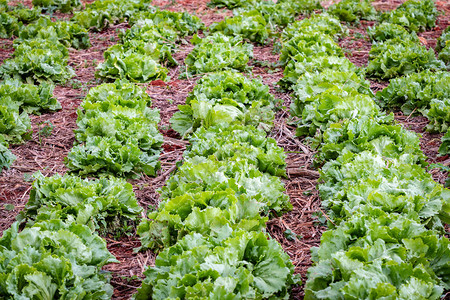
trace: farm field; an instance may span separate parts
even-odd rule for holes
[[[332,299],[382,297],[384,292],[414,299],[450,298],[450,244],[448,240],[450,213],[450,192],[447,187],[450,164],[450,28],[450,4],[445,1],[412,1],[426,12],[411,19],[401,16],[404,0],[341,1],[357,8],[336,8],[337,1],[242,1],[176,0],[130,1],[120,6],[112,0],[84,1],[33,1],[42,11],[25,10],[12,14],[18,7],[33,8],[31,1],[9,1],[10,9],[0,2],[0,162],[0,231],[0,282],[0,298],[37,294],[81,293],[69,279],[63,284],[43,266],[64,267],[92,299],[130,299],[139,289],[136,299],[192,298],[213,295],[218,299],[253,298]],[[49,286],[41,291],[33,280],[37,278]],[[30,285],[25,288],[13,280],[20,277]],[[101,7],[101,2],[110,3],[110,11]],[[48,2],[64,4],[45,8]],[[23,22],[14,29],[14,18]],[[35,259],[33,268],[24,266]],[[311,247],[319,247],[312,256]],[[397,272],[399,278],[387,278]]]

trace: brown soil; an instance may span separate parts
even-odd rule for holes
[[[100,33],[90,33],[92,48],[85,50],[71,50],[69,65],[73,67],[78,75],[64,86],[56,86],[55,95],[64,108],[60,111],[31,117],[34,134],[32,140],[22,145],[11,146],[11,150],[18,158],[11,168],[0,173],[0,231],[6,230],[14,221],[16,215],[26,204],[31,186],[28,176],[38,171],[48,176],[58,173],[66,173],[64,159],[72,147],[74,140],[73,131],[76,127],[77,109],[89,88],[101,84],[95,77],[95,68],[103,59],[103,52],[118,40],[118,30],[127,28],[127,24],[118,24]],[[263,82],[269,86],[272,93],[283,102],[283,106],[277,113],[274,128],[270,134],[287,153],[288,177],[285,181],[286,191],[290,198],[294,208],[291,212],[268,222],[268,232],[279,241],[294,263],[297,272],[305,283],[307,269],[311,266],[310,248],[319,245],[322,232],[326,229],[321,222],[326,216],[322,210],[316,187],[319,173],[311,167],[315,152],[307,146],[306,142],[295,137],[295,127],[289,124],[290,95],[277,89],[276,82],[283,77],[282,69],[273,66],[278,60],[278,54],[273,54],[273,44],[264,46],[254,46],[253,76],[262,78]],[[143,85],[153,100],[153,106],[161,111],[160,131],[163,133],[165,142],[161,156],[162,169],[155,178],[144,176],[137,180],[130,181],[133,185],[138,201],[144,209],[157,207],[159,200],[157,189],[163,186],[167,178],[175,168],[175,163],[181,160],[187,143],[169,128],[169,119],[177,109],[177,105],[183,104],[187,95],[194,87],[196,79],[179,79],[184,59],[192,49],[192,44],[181,45],[174,57],[181,65],[170,69],[169,75],[171,79],[166,83],[158,81]],[[140,278],[145,267],[154,263],[155,254],[150,251],[136,254],[132,250],[140,245],[138,238],[131,233],[118,239],[109,236],[105,237],[110,251],[116,256],[120,263],[107,265],[104,269],[112,272],[112,283],[115,289],[113,299],[129,299],[140,285]],[[221,20],[232,13],[227,10],[210,9],[206,6],[207,0],[179,0],[174,3],[170,0],[153,0],[153,5],[176,11],[185,10],[196,14],[208,25]],[[340,42],[341,47],[347,50],[346,56],[358,66],[366,66],[371,45],[366,38],[366,29],[375,23],[362,21],[360,26],[351,28],[351,34]],[[422,117],[411,117],[396,113],[396,119],[410,129],[423,134],[421,145],[430,162],[439,162],[446,158],[437,157],[440,135],[433,135],[423,131],[427,121]],[[448,13],[439,17],[438,29],[420,34],[426,39],[429,47],[434,47],[437,38],[445,27],[449,25]],[[12,40],[0,39],[0,63],[10,57],[13,51]],[[392,9],[404,1],[396,0],[385,0],[372,3],[380,10]],[[39,136],[40,129],[45,126],[44,122],[51,122],[54,128],[50,137]],[[303,286],[299,286],[294,289],[292,297],[296,299],[303,299]],[[442,183],[447,174],[434,170],[432,174],[436,180]],[[372,82],[372,87],[375,92],[388,85],[384,82]],[[298,236],[293,239],[284,235],[288,229]],[[14,204],[14,210],[10,211],[5,208],[5,204]],[[441,10],[449,9],[447,3],[442,3]],[[30,0],[21,3],[30,4]]]

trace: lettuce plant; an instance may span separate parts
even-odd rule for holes
[[[198,128],[202,126],[206,128],[223,123],[236,123],[252,125],[266,130],[270,129],[274,114],[272,110],[274,105],[274,98],[269,92],[267,87],[259,80],[250,80],[238,73],[226,72],[212,73],[199,80],[197,85],[187,98],[185,105],[178,105],[180,111],[175,113],[171,120],[172,128],[184,136],[193,132]]]
[[[225,7],[232,9],[238,7],[246,6],[255,2],[254,0],[211,0],[208,4],[208,6],[215,6],[220,8]]]
[[[284,76],[277,84],[286,89],[292,89],[301,76],[307,73],[320,73],[326,70],[330,70],[360,74],[360,69],[352,63],[345,57],[341,56],[330,56],[324,55],[306,56],[302,54],[298,54],[291,58],[285,67]]]
[[[450,153],[450,131],[447,131],[442,138],[442,143],[439,149],[439,153],[442,155],[446,155]]]
[[[29,117],[26,112],[20,112],[18,104],[12,101],[7,97],[0,97],[0,116],[2,121],[0,124],[0,133],[6,141],[13,143],[21,143],[26,140],[31,138],[31,122]]]
[[[396,9],[389,12],[384,13],[381,17],[381,21],[400,25],[406,28],[410,31],[416,31],[414,32],[422,31],[433,28],[435,25],[437,17],[439,13],[436,7],[434,0],[408,0],[402,4]]]
[[[206,191],[189,193],[172,198],[160,206],[157,211],[150,212],[147,219],[142,220],[139,225],[137,232],[141,238],[142,248],[158,249],[173,246],[185,236],[192,233],[197,233],[208,237],[218,243],[233,231],[239,230],[252,231],[260,231],[265,227],[266,217],[262,217],[263,205],[245,194],[238,195],[231,189],[227,189],[222,191]]]
[[[75,12],[73,18],[70,20],[87,29],[91,29],[96,31],[100,31],[107,27],[110,24],[122,23],[130,18],[131,16],[140,11],[155,10],[149,5],[151,1],[147,0],[130,0],[126,1],[116,0],[103,0],[99,1],[95,1],[86,5],[86,9],[81,11]]]
[[[0,14],[0,38],[10,38],[13,36],[17,36],[19,32],[21,25],[18,21],[19,20],[15,17],[5,12],[1,13]]]
[[[293,100],[291,106],[291,115],[296,116],[300,116],[304,106],[309,101],[307,100],[324,92],[330,88],[336,85],[347,88],[352,88],[361,93],[366,95],[373,96],[373,94],[370,88],[370,83],[362,77],[354,72],[339,71],[332,69],[325,69],[321,72],[307,72],[300,76],[295,85],[293,86],[294,94]]]
[[[20,42],[31,39],[43,39],[55,41],[58,41],[68,47],[72,47],[76,49],[85,49],[91,46],[87,30],[74,23],[63,21],[53,22],[47,17],[41,17],[39,20],[25,27],[20,31],[18,39],[14,42]]]
[[[269,1],[262,1],[253,3],[244,7],[233,10],[233,16],[239,16],[247,12],[250,15],[254,15],[261,14],[266,21],[268,26],[273,30],[276,25],[279,26],[284,27],[294,22],[295,20],[295,16],[300,12],[295,9],[292,3],[279,3],[280,1],[276,3]]]
[[[382,23],[373,27],[369,27],[367,31],[369,38],[374,42],[384,42],[393,39],[398,38],[402,40],[410,40],[414,42],[419,42],[416,32],[408,32],[403,26],[395,24],[389,23]]]
[[[195,156],[199,156],[208,157],[212,155],[219,160],[226,160],[230,158],[246,158],[248,162],[254,164],[261,172],[265,172],[275,176],[286,176],[286,156],[283,149],[279,147],[274,139],[266,137],[266,133],[251,126],[233,125],[223,124],[206,129],[205,127],[200,128],[189,138],[191,145],[184,154],[184,158],[191,158]]]
[[[171,198],[183,195],[188,192],[213,191],[222,191],[230,188],[234,190],[237,195],[245,193],[249,197],[254,199],[263,204],[263,210],[266,214],[272,211],[279,213],[290,210],[292,207],[287,196],[283,193],[284,187],[280,178],[263,173],[260,171],[244,157],[231,158],[220,161],[216,158],[212,156],[208,158],[202,157],[194,157],[186,161],[178,170],[178,172],[167,181],[167,185],[161,189],[161,197],[164,202]]]
[[[309,33],[303,34],[301,33],[296,35],[289,40],[283,42],[283,46],[281,50],[280,60],[280,64],[285,65],[294,57],[298,55],[307,56],[344,56],[342,49],[333,40],[329,35],[321,33]]]
[[[14,161],[16,160],[16,156],[13,154],[11,152],[8,148],[8,144],[4,139],[3,135],[0,135],[0,173],[5,168],[9,168]]]
[[[292,8],[298,13],[302,13],[303,14],[307,13],[308,14],[314,11],[315,10],[322,10],[323,8],[319,0],[278,0],[277,3],[283,5],[283,4],[287,4]]]
[[[201,40],[196,34],[190,42],[195,45],[194,49],[188,55],[185,60],[188,74],[192,75],[227,70],[236,70],[243,71],[250,68],[246,65],[253,56],[253,47],[251,44],[243,43],[243,40],[239,37],[228,37],[219,32],[217,32]]]
[[[27,24],[32,22],[35,21],[40,18],[42,10],[42,8],[38,7],[34,7],[31,9],[23,5],[19,4],[12,10],[7,13],[18,19],[18,21],[24,23],[22,24]]]
[[[46,177],[39,173],[34,174],[35,180],[32,187],[29,200],[24,209],[20,214],[19,221],[27,221],[28,225],[50,219],[58,219],[79,224],[86,225],[93,231],[100,229],[108,231],[114,231],[119,229],[119,226],[128,220],[135,220],[142,210],[138,204],[133,191],[132,186],[123,179],[113,178],[104,178],[93,180],[81,179],[80,177],[69,175],[62,176],[58,174],[51,177]]]
[[[70,12],[75,9],[82,7],[82,4],[80,0],[32,0],[33,7],[34,6],[36,6],[41,7],[46,10],[53,11],[59,11],[63,13],[67,13]]]
[[[16,50],[13,55],[13,58],[6,60],[0,68],[0,76],[3,78],[13,78],[24,82],[31,83],[47,81],[60,82],[64,82],[73,77],[75,73],[71,67],[67,65],[68,55],[68,51],[65,46],[56,41],[43,40],[39,39],[34,39],[25,41],[16,46]]]
[[[366,70],[367,76],[371,78],[378,78],[384,80],[402,76],[429,69],[430,70],[436,71],[445,69],[445,64],[441,61],[437,59],[433,50],[429,49],[417,42],[414,42],[410,40],[403,40],[399,38],[395,38],[378,44],[374,44],[369,53],[369,63]]]
[[[113,293],[113,289],[109,282],[108,276],[99,269],[109,263],[118,262],[115,258],[107,249],[105,241],[97,235],[92,233],[88,227],[73,223],[65,223],[60,220],[50,220],[35,224],[19,231],[19,222],[14,223],[11,228],[4,231],[0,241],[0,296],[4,298],[31,299],[53,299],[57,298],[74,299],[79,298],[81,294],[84,298],[109,300]]]
[[[373,6],[370,0],[344,0],[332,5],[328,9],[328,13],[337,17],[341,20],[347,22],[353,22],[361,20],[377,20],[377,12]]]
[[[168,27],[176,31],[179,37],[183,37],[197,33],[200,30],[204,28],[203,22],[196,16],[190,14],[186,12],[174,12],[165,10],[161,10],[151,11],[145,10],[147,11],[141,11],[136,13],[131,16],[129,22],[131,26],[135,25],[142,26],[150,23],[159,27],[164,28]]]
[[[359,118],[366,116],[379,118],[379,120],[383,120],[387,117],[382,115],[378,107],[370,96],[358,92],[352,88],[335,86],[322,93],[307,100],[304,108],[301,113],[301,120],[297,130],[297,136],[308,135],[314,135],[317,129],[322,131],[329,127],[331,124],[344,119]]]
[[[419,136],[413,132],[403,128],[399,125],[387,124],[380,124],[378,120],[374,118],[362,117],[362,118],[347,120],[333,124],[321,134],[316,137],[316,143],[321,145],[316,156],[316,162],[321,163],[332,160],[336,160],[345,150],[350,152],[357,153],[368,150],[388,158],[400,158],[404,156],[411,160],[412,164],[426,165],[426,159],[420,148]]]
[[[148,268],[145,272],[146,277],[142,286],[134,296],[136,300],[146,299],[189,298],[205,297],[226,299],[239,298],[252,298],[256,299],[288,297],[289,287],[297,281],[293,274],[294,268],[287,255],[278,243],[261,232],[247,232],[243,230],[238,230],[218,245],[199,234],[195,233],[185,236],[182,241],[162,252],[156,259],[155,266]]]
[[[347,34],[349,30],[341,24],[339,20],[330,15],[326,13],[321,14],[313,14],[310,18],[306,18],[302,20],[293,23],[288,26],[283,30],[282,35],[282,41],[287,41],[299,34],[308,34],[323,33],[335,38],[335,39]]]
[[[211,32],[220,32],[226,35],[231,36],[238,36],[248,40],[254,42],[261,44],[267,44],[269,41],[269,36],[271,33],[268,27],[265,19],[262,14],[257,11],[251,11],[247,12],[244,12],[240,14],[217,23],[213,23],[209,28]]]
[[[24,84],[16,80],[4,80],[0,85],[0,98],[3,98],[5,102],[9,102],[13,103],[19,107],[21,111],[38,114],[43,111],[55,111],[61,109],[61,105],[53,95],[54,85],[46,82],[44,82],[37,86],[30,84]]]
[[[139,177],[141,172],[154,177],[160,167],[159,158],[160,148],[163,142],[162,135],[158,132],[157,125],[159,121],[159,111],[150,108],[151,99],[145,92],[133,84],[126,81],[118,81],[114,83],[101,85],[90,90],[79,110],[77,122],[78,127],[75,131],[78,145],[74,146],[66,159],[66,163],[69,169],[82,175],[95,173],[100,174],[110,174],[118,176]]]
[[[170,52],[170,51],[163,49],[161,45],[152,43],[134,43],[134,45],[130,42],[126,45],[116,44],[107,49],[104,53],[105,61],[97,66],[96,77],[112,80],[119,79],[127,79],[136,82],[147,82],[158,79],[166,81],[168,70],[161,65],[158,61],[162,58],[167,57],[172,58]]]

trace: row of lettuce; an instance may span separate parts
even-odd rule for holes
[[[292,208],[280,177],[286,175],[285,153],[272,138],[268,138],[263,128],[268,129],[273,125],[275,100],[268,88],[259,79],[249,79],[237,72],[223,71],[209,74],[199,80],[183,105],[170,121],[179,132],[189,138],[190,144],[184,154],[184,161],[161,189],[161,201],[157,210],[149,213],[148,219],[141,221],[137,231],[141,238],[142,247],[161,251],[156,259],[154,267],[150,267],[144,272],[146,276],[134,299],[201,298],[286,298],[289,294],[290,286],[295,283],[294,268],[288,256],[277,242],[264,233],[268,217],[280,215]]]
[[[53,96],[54,82],[61,83],[74,76],[74,72],[67,64],[68,59],[69,47],[77,48],[86,48],[90,46],[88,32],[76,24],[63,21],[54,22],[47,16],[42,16],[40,8],[31,9],[21,6],[8,6],[7,1],[1,1],[0,6],[0,17],[1,21],[0,30],[2,38],[17,36],[14,42],[14,52],[11,58],[5,60],[0,67],[0,113],[3,121],[0,127],[0,169],[7,168],[13,163],[15,157],[8,148],[8,144],[18,144],[30,139],[32,134],[29,114],[38,114],[48,111],[55,111],[61,109],[61,105]],[[19,26],[16,20],[12,20],[15,16],[21,20]]]
[[[437,41],[435,50],[438,54],[437,59],[433,48],[426,49],[417,36],[417,32],[433,28],[436,24],[438,12],[433,1],[410,1],[406,2],[393,11],[389,13],[390,18],[384,18],[379,25],[368,30],[368,34],[373,44],[369,56],[369,64],[366,70],[366,75],[373,78],[390,79],[389,86],[376,94],[375,99],[381,108],[392,110],[400,110],[406,115],[423,114],[428,120],[427,131],[434,133],[447,133],[443,136],[441,146],[439,150],[440,155],[448,155],[448,131],[450,123],[450,77],[448,71],[449,60],[447,43],[450,39],[449,34],[450,27],[444,29]],[[395,22],[399,18],[404,20],[401,22]]]
[[[363,70],[348,61],[334,39],[345,33],[340,23],[325,13],[292,24],[284,31],[280,62],[285,66],[285,76],[280,83],[283,87],[294,90],[291,114],[298,119],[297,135],[302,136],[312,136],[311,141],[319,149],[315,161],[320,168],[320,195],[327,212],[330,229],[323,234],[320,247],[311,250],[314,266],[310,268],[305,289],[305,299],[367,299],[384,298],[439,299],[450,286],[450,279],[447,271],[450,265],[450,242],[444,235],[446,225],[450,220],[450,191],[434,181],[424,168],[427,164],[426,159],[420,148],[418,136],[395,123],[392,114],[387,115],[381,111],[376,102],[383,94],[375,98],[370,89],[369,82],[364,79],[370,68]],[[437,78],[448,78],[445,73],[428,73]],[[388,68],[401,61],[393,59],[391,63],[382,65]],[[416,72],[429,68],[416,64]],[[371,54],[385,55],[384,50],[375,51]],[[389,23],[380,26],[398,27]],[[429,83],[439,85],[432,78]]]
[[[107,264],[119,261],[107,250],[106,243],[98,234],[113,233],[132,227],[142,209],[138,204],[131,185],[122,179],[107,177],[88,181],[72,175],[46,177],[36,173],[29,200],[14,224],[4,232],[0,242],[0,296],[6,298],[79,299],[111,299],[114,289],[109,283],[110,275],[100,269]],[[91,89],[82,104],[77,121],[78,127],[76,131],[77,145],[72,149],[67,160],[69,168],[83,175],[90,173],[128,176],[142,172],[154,175],[158,167],[159,147],[162,143],[162,138],[156,127],[159,120],[159,112],[149,108],[151,101],[145,91],[127,82],[117,82]],[[90,46],[87,30],[74,23],[61,21],[53,22],[47,17],[42,17],[26,27],[22,27],[14,43],[16,50],[12,59],[6,61],[0,69],[4,80],[0,86],[2,119],[9,121],[2,124],[2,140],[17,143],[29,137],[30,123],[27,113],[37,113],[43,110],[54,110],[62,108],[52,96],[53,86],[48,81],[61,83],[74,75],[73,71],[67,66],[68,52],[67,47],[86,48]],[[8,166],[13,158],[2,144],[0,160],[4,166]],[[38,85],[26,84],[22,82],[38,83]],[[54,4],[62,1],[49,1]]]
[[[113,287],[109,284],[110,274],[100,270],[104,265],[119,261],[107,250],[106,243],[98,234],[112,233],[131,228],[142,211],[137,202],[131,185],[122,179],[107,176],[97,180],[86,180],[71,175],[46,177],[36,173],[28,202],[12,227],[5,231],[0,239],[0,296],[5,298],[48,299],[112,299]],[[149,108],[151,101],[146,92],[127,82],[118,82],[92,89],[82,104],[77,122],[79,127],[76,132],[77,141],[80,145],[75,146],[67,159],[69,168],[84,175],[90,173],[130,176],[142,172],[153,175],[159,166],[159,147],[162,143],[162,138],[156,127],[159,120],[159,113]],[[67,65],[68,47],[85,48],[90,45],[87,31],[73,23],[59,21],[53,22],[47,17],[43,17],[26,27],[22,27],[14,43],[16,50],[12,59],[6,61],[0,68],[3,81],[0,85],[1,101],[2,126],[0,161],[3,167],[9,165],[14,158],[3,141],[20,143],[30,136],[30,122],[27,113],[38,113],[44,110],[54,110],[62,108],[52,95],[54,86],[47,81],[62,82],[73,76],[73,72]]]

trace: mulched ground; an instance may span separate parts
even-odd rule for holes
[[[30,175],[38,171],[48,176],[58,173],[65,173],[67,169],[64,164],[64,158],[73,146],[74,138],[73,131],[76,127],[77,109],[89,88],[101,83],[94,77],[96,65],[103,61],[103,52],[110,46],[118,42],[118,31],[127,29],[127,24],[118,24],[110,27],[102,33],[90,33],[92,48],[85,50],[71,51],[69,63],[78,75],[64,86],[56,86],[55,95],[64,107],[60,112],[31,116],[34,134],[32,140],[25,144],[12,146],[11,150],[18,158],[10,170],[3,171],[0,178],[0,231],[7,229],[15,219],[16,215],[26,204],[31,186]],[[273,54],[273,44],[265,46],[254,46],[253,73],[254,77],[259,77],[269,86],[272,93],[283,102],[282,108],[277,112],[274,129],[270,134],[287,153],[288,177],[285,181],[286,190],[294,207],[292,212],[271,220],[267,223],[269,233],[279,241],[294,263],[297,272],[305,283],[307,270],[311,266],[310,255],[310,248],[319,245],[321,233],[325,230],[326,213],[321,210],[320,201],[316,187],[319,175],[312,165],[315,152],[307,146],[306,142],[295,137],[295,127],[290,125],[289,118],[290,95],[279,90],[275,83],[283,77],[282,70],[273,65],[278,61],[278,54]],[[160,129],[165,141],[161,158],[162,167],[156,178],[144,176],[138,180],[132,180],[137,199],[142,207],[152,209],[158,206],[159,198],[157,189],[163,186],[170,173],[175,170],[175,163],[181,160],[187,143],[169,128],[169,119],[177,109],[177,105],[183,104],[187,95],[195,85],[196,78],[178,80],[184,59],[193,47],[188,44],[181,46],[174,56],[181,65],[170,69],[170,81],[164,83],[159,81],[143,85],[153,100],[153,107],[160,109],[161,115]],[[132,250],[140,246],[139,239],[131,233],[118,238],[105,236],[110,251],[116,256],[120,263],[107,265],[105,269],[112,272],[111,282],[115,288],[113,299],[129,299],[139,285],[142,273],[147,265],[152,265],[156,256],[151,250],[135,254]],[[231,11],[220,9],[211,9],[206,6],[207,0],[177,0],[175,4],[168,0],[154,0],[153,5],[176,11],[186,10],[199,16],[205,24],[209,25],[231,15]],[[375,23],[362,21],[359,27],[350,27],[351,34],[340,42],[340,46],[346,49],[346,56],[358,66],[366,66],[371,45],[366,36],[366,28]],[[423,132],[427,121],[424,117],[406,116],[396,112],[396,119],[410,129],[422,134],[421,145],[430,162],[443,162],[449,158],[436,156],[441,135]],[[438,26],[432,31],[419,34],[426,40],[427,47],[434,47],[436,39],[450,23],[448,13],[439,17]],[[0,63],[9,58],[14,50],[12,46],[12,40],[0,39]],[[392,9],[405,1],[399,0],[373,1],[376,8],[380,10]],[[436,169],[431,171],[435,179],[442,183],[447,175]],[[294,288],[293,299],[303,299],[303,286]],[[39,133],[42,128],[51,124],[53,128],[51,136],[43,136]],[[388,83],[371,81],[373,91],[382,90]],[[437,1],[441,10],[450,12],[450,5],[444,1]],[[15,205],[12,211],[6,210],[4,204]],[[31,0],[19,1],[30,6]],[[326,7],[333,1],[325,1]],[[64,15],[65,20],[71,15]]]

